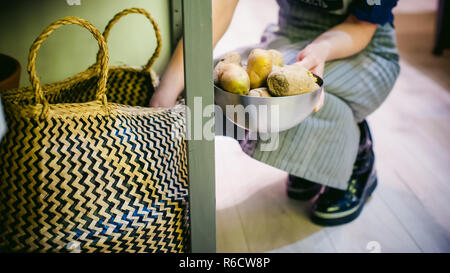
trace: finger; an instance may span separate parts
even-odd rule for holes
[[[325,92],[322,90],[318,105],[315,107],[313,111],[316,112],[320,110],[323,106],[324,104]]]
[[[316,75],[320,77],[323,77],[324,66],[323,65],[320,65],[316,66],[310,69],[310,71],[314,73]]]
[[[307,56],[300,61],[295,64],[301,65],[305,68],[309,70],[315,66],[315,63],[313,58]]]
[[[296,57],[296,61],[298,62],[304,59],[306,55],[304,50],[300,50],[302,51],[299,51]]]

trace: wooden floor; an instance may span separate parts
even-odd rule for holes
[[[403,21],[398,26],[399,47],[405,57],[401,62],[401,74],[392,93],[384,105],[368,118],[373,132],[379,180],[379,186],[365,207],[360,217],[352,223],[332,228],[323,228],[310,222],[308,216],[311,203],[289,200],[285,193],[286,173],[256,161],[245,155],[233,139],[222,137],[216,137],[216,186],[217,208],[217,252],[224,252],[431,252],[450,252],[450,88],[449,84],[450,58],[449,54],[439,58],[428,56],[432,45],[432,33],[425,27],[414,27],[413,22],[418,20],[401,15]],[[423,42],[422,46],[411,47],[411,31],[420,31],[413,36]],[[226,51],[227,46],[221,46],[220,50]],[[246,0],[246,5],[253,1]]]

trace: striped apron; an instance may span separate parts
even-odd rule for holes
[[[361,52],[348,58],[327,62],[325,67],[324,76],[325,101],[323,107],[317,112],[312,114],[297,126],[286,131],[281,132],[276,136],[277,140],[269,141],[275,145],[272,150],[267,142],[258,141],[255,147],[249,150],[243,147],[244,151],[257,160],[305,179],[339,189],[346,189],[356,157],[359,143],[359,132],[357,124],[378,108],[388,95],[392,88],[399,73],[398,55],[394,29],[389,23],[378,27],[369,45]],[[261,44],[244,49],[243,55],[247,56],[250,50],[256,47],[278,49],[284,56],[285,64],[295,63],[297,53],[323,32],[345,20],[347,14],[340,15],[325,13],[316,9],[309,8],[284,0],[279,0],[280,8],[278,26],[269,26],[261,39]],[[260,148],[264,143],[264,149]]]

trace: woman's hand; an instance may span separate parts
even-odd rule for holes
[[[330,48],[328,42],[322,41],[324,42],[314,42],[310,44],[298,53],[296,59],[298,63],[318,76],[323,77],[324,67],[329,55]],[[325,93],[322,91],[320,99],[318,105],[314,108],[314,112],[317,112],[323,106]]]
[[[177,97],[171,96],[171,92],[164,92],[163,90],[159,89],[155,91],[155,92],[151,98],[150,103],[150,107],[155,107],[170,108],[174,106],[175,106]]]
[[[174,106],[178,97],[184,88],[183,41],[180,40],[161,80],[160,85],[150,100],[150,107],[163,107],[165,108]],[[238,3],[238,0],[214,0],[212,14],[213,12],[213,45],[215,46],[226,31],[232,19],[236,7]]]
[[[362,51],[370,42],[377,28],[377,24],[361,21],[353,15],[349,15],[345,21],[324,32],[305,48],[297,54],[297,61],[301,63],[304,67],[310,70],[317,75],[322,77],[326,60],[329,61],[349,57]],[[315,109],[315,111],[319,110],[322,106],[324,101],[324,93],[322,93],[320,103]]]
[[[181,93],[184,87],[184,76],[183,57],[183,53],[182,40],[180,40],[165,72],[158,87],[152,97],[150,101],[150,107],[157,107],[170,108],[175,106],[177,98]]]
[[[317,75],[321,77],[323,76],[324,67],[327,60],[330,49],[329,48],[328,43],[324,42],[319,42],[315,43],[313,42],[307,46],[297,54],[296,61],[304,67],[312,72]]]

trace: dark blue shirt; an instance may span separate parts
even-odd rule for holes
[[[334,14],[353,14],[359,20],[382,25],[388,23],[393,24],[393,15],[392,10],[397,4],[398,0],[288,0],[298,2],[309,7],[313,7]]]
[[[393,8],[397,5],[398,0],[358,0],[353,2],[353,6],[351,12],[356,17],[360,20],[382,25],[386,23],[390,23],[393,24],[394,17],[392,12]]]

